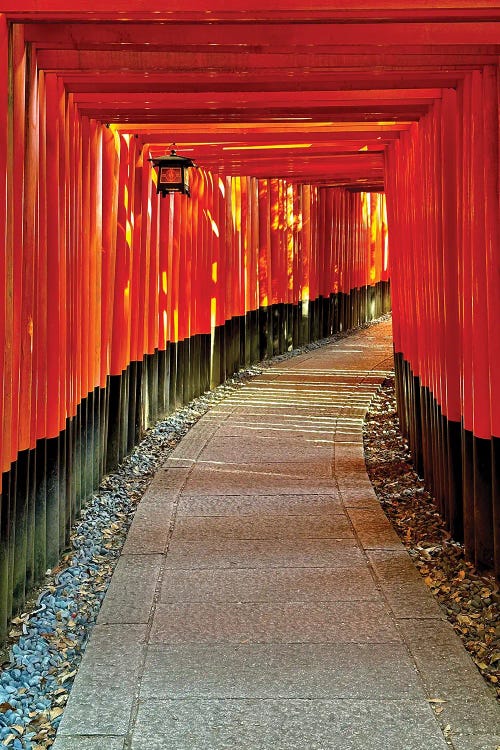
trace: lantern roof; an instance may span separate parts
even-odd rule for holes
[[[194,161],[190,158],[178,155],[174,148],[172,149],[169,154],[157,156],[150,159],[154,164],[156,166],[160,166],[167,165],[171,166],[188,167],[195,167],[197,166]]]

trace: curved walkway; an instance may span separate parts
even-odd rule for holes
[[[159,471],[141,502],[81,666],[53,750],[311,750],[446,750],[494,750],[500,743],[500,711],[458,638],[445,620],[377,502],[365,470],[362,441],[362,421],[372,395],[392,365],[390,323],[384,323],[312,352],[275,364],[204,416],[190,431]]]

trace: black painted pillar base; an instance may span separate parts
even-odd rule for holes
[[[500,438],[494,436],[491,441],[492,457],[492,507],[493,525],[494,555],[494,567],[497,579],[500,581]]]
[[[494,560],[493,521],[492,494],[492,463],[491,440],[478,438],[474,436],[473,441],[473,452],[474,510],[475,554],[475,566],[492,569]]]

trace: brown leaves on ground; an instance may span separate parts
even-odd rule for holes
[[[365,425],[365,456],[369,475],[382,506],[427,584],[456,630],[484,678],[495,687],[500,699],[500,594],[493,575],[478,571],[465,559],[463,546],[451,539],[439,514],[434,500],[413,468],[408,447],[399,431],[393,379],[388,379],[372,401]]]

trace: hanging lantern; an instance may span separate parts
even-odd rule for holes
[[[161,193],[162,198],[171,193],[182,193],[190,196],[189,181],[189,177],[190,167],[198,167],[191,159],[177,155],[175,148],[175,144],[172,144],[170,154],[165,156],[148,159],[153,163],[153,167],[157,169],[157,193]]]

